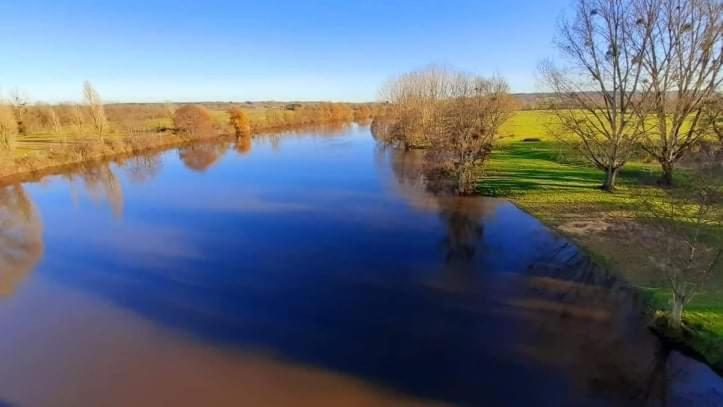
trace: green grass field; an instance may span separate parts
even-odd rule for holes
[[[604,174],[586,163],[570,146],[549,135],[549,130],[554,130],[554,117],[545,111],[522,111],[515,114],[500,131],[501,137],[481,179],[479,189],[483,194],[509,198],[518,205],[575,242],[598,261],[633,284],[654,291],[656,300],[650,303],[660,310],[668,309],[670,292],[660,274],[652,265],[646,252],[625,239],[606,232],[607,225],[622,219],[633,219],[640,212],[640,196],[654,196],[661,193],[656,184],[660,172],[658,164],[634,160],[627,164],[619,175],[618,190],[614,193],[605,192],[598,188],[603,182]],[[723,363],[723,267],[719,267],[706,289],[687,307],[684,317],[687,323],[697,328],[699,342],[693,345],[711,360]],[[678,171],[675,182],[684,183],[686,179],[685,171]],[[711,232],[719,235],[723,232],[718,229]]]

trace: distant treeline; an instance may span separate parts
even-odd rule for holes
[[[28,97],[17,91],[12,93],[8,98],[0,98],[0,137],[6,147],[12,147],[17,137],[36,135],[52,135],[65,140],[91,135],[124,137],[153,132],[174,131],[174,117],[176,109],[190,104],[154,103],[103,104],[98,94],[89,82],[84,87],[84,101],[80,103],[61,103],[57,104],[33,103]],[[291,103],[265,102],[222,103],[216,102],[194,104],[206,109],[214,129],[221,133],[229,131],[228,111],[234,109],[243,111],[248,117],[252,133],[277,128],[328,123],[342,121],[366,121],[371,119],[377,105],[372,103],[360,104],[317,102],[297,102]]]
[[[256,133],[313,125],[338,124],[369,121],[378,109],[379,104],[369,103],[294,102],[190,103],[124,103],[105,104],[91,83],[85,82],[82,102],[51,104],[33,102],[18,90],[5,97],[0,94],[0,178],[30,171],[122,155],[127,155],[201,139],[209,139],[223,135],[250,136]]]

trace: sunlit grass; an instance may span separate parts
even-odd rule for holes
[[[550,135],[550,129],[554,129],[554,115],[544,111],[522,111],[516,113],[500,132],[501,138],[486,167],[478,188],[483,194],[508,198],[545,223],[558,229],[605,266],[618,273],[632,283],[645,288],[651,295],[653,308],[664,310],[669,309],[670,289],[649,260],[649,253],[633,244],[602,233],[583,233],[573,236],[564,232],[564,225],[579,223],[604,222],[621,219],[634,219],[642,212],[641,196],[654,199],[663,193],[655,184],[661,172],[657,164],[635,160],[628,163],[619,175],[616,193],[605,192],[599,188],[604,178],[604,173],[590,165],[567,144]],[[723,266],[719,268],[707,287],[687,308],[684,317],[688,324],[694,327],[696,334],[690,343],[714,364],[723,364]],[[687,183],[685,171],[677,171],[675,183]],[[718,236],[722,231],[714,229],[708,234]]]
[[[694,297],[693,301],[687,306],[683,316],[684,323],[692,336],[686,342],[705,357],[710,363],[719,369],[723,369],[723,290],[702,292]],[[656,309],[668,309],[671,301],[671,295],[668,289],[650,288],[645,290],[649,300]]]
[[[636,212],[638,203],[638,196],[643,189],[655,190],[654,185],[657,175],[657,166],[639,162],[634,162],[625,167],[619,177],[618,190],[613,194],[598,189],[604,178],[603,172],[586,164],[565,146],[550,140],[538,142],[515,142],[502,145],[495,151],[486,167],[485,175],[480,185],[482,192],[488,195],[510,197],[543,220],[554,224],[563,219],[579,213],[618,211]]]

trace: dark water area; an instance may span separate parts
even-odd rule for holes
[[[259,136],[253,139],[204,143],[114,163],[92,165],[38,182],[0,187],[0,405],[302,405],[307,406],[452,405],[723,405],[723,380],[704,365],[663,347],[648,330],[638,299],[628,286],[592,263],[571,244],[507,201],[480,197],[437,196],[427,192],[418,155],[377,147],[367,127],[352,126]]]

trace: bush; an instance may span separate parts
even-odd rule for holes
[[[251,127],[249,119],[246,113],[239,108],[235,107],[228,111],[229,117],[229,121],[230,125],[234,128],[236,136],[239,137],[246,136],[251,134]]]
[[[185,133],[197,137],[211,137],[215,132],[209,111],[204,106],[198,105],[186,105],[177,109],[174,114],[174,124],[176,131]]]

